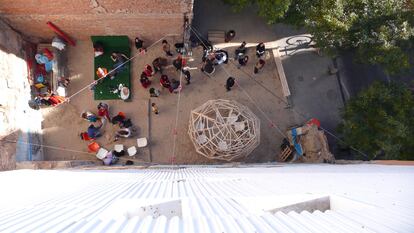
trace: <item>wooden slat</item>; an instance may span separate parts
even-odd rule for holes
[[[283,95],[286,97],[290,96],[291,95],[287,80],[285,74],[282,63],[280,55],[278,49],[274,49],[272,50],[273,52],[275,61],[277,69],[277,72],[281,82],[282,86]]]

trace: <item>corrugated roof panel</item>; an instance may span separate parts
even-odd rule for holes
[[[287,233],[294,233],[295,231],[291,229],[280,220],[280,219],[269,213],[265,213],[262,217],[272,228],[276,230],[276,232]]]
[[[304,228],[302,225],[297,223],[294,219],[287,215],[281,212],[278,212],[274,215],[279,219],[280,219],[283,224],[287,226],[291,229],[296,232],[311,233],[308,229]]]
[[[320,230],[320,232],[325,232],[329,233],[333,232],[338,233],[347,233],[350,231],[347,231],[340,227],[338,227],[338,224],[331,224],[333,223],[328,221],[324,218],[319,217],[315,214],[312,214],[307,211],[303,211],[299,214],[310,222],[308,223],[314,225],[312,226],[317,226],[318,230]]]
[[[297,165],[271,168],[197,168],[108,171],[21,171],[0,173],[0,186],[6,188],[2,190],[2,196],[7,197],[10,203],[0,200],[0,231],[5,232],[19,231],[26,232],[138,232],[275,232],[393,232],[414,232],[414,214],[412,210],[414,191],[412,184],[414,169],[405,167],[381,166],[367,166]],[[273,215],[261,210],[266,204],[266,200],[277,200],[280,195],[288,196],[308,193],[340,196],[351,201],[336,205],[338,209],[333,209],[324,213],[319,211],[284,214],[280,212]],[[148,216],[125,218],[124,214],[143,205],[150,206],[154,202],[163,214],[171,208],[167,203],[173,200],[181,201],[182,218],[174,217],[170,219],[148,212]],[[23,197],[13,199],[13,194],[32,193],[39,198],[18,199]],[[13,183],[11,174],[17,174],[18,180]],[[10,208],[12,202],[25,204]],[[265,209],[275,208],[273,201]],[[360,203],[356,209],[351,206],[353,202]],[[52,185],[43,185],[50,180]],[[66,188],[59,183],[68,183]],[[54,190],[56,184],[61,190]],[[127,204],[119,205],[121,201]],[[43,188],[32,189],[39,186]],[[44,194],[39,196],[41,190]]]
[[[317,232],[324,233],[330,233],[325,231],[323,230],[325,229],[318,227],[319,226],[321,222],[318,221],[317,220],[315,225],[315,221],[311,221],[307,218],[303,217],[303,213],[299,213],[291,211],[291,212],[288,213],[288,217],[289,216],[293,219],[299,223],[311,232],[319,233]],[[305,212],[307,211],[302,211]]]

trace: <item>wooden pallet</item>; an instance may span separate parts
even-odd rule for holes
[[[209,30],[208,33],[208,39],[210,42],[211,43],[224,43],[225,41],[225,31],[221,30]]]
[[[292,148],[288,146],[286,147],[285,148],[283,151],[282,150],[278,157],[280,159],[278,160],[282,162],[286,161],[286,160],[292,153]]]

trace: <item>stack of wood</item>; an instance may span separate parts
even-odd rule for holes
[[[219,43],[224,43],[225,41],[225,31],[221,30],[209,30],[208,33],[208,39],[212,44]]]

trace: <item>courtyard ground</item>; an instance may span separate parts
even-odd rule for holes
[[[192,80],[191,85],[183,85],[179,107],[176,143],[176,150],[173,154],[174,136],[178,96],[163,90],[160,97],[150,99],[148,89],[144,89],[139,83],[138,78],[145,64],[150,64],[154,58],[163,54],[160,43],[143,55],[138,57],[132,61],[132,102],[126,102],[116,100],[106,101],[110,106],[111,115],[115,115],[120,111],[124,112],[138,128],[138,136],[149,138],[149,146],[139,151],[134,160],[141,162],[149,162],[166,164],[173,162],[181,164],[203,164],[220,162],[207,159],[196,153],[187,133],[190,111],[211,99],[223,99],[236,100],[251,109],[261,120],[261,143],[244,162],[263,162],[274,161],[279,151],[279,146],[283,137],[276,129],[271,127],[267,117],[283,130],[292,125],[296,124],[291,112],[285,109],[285,104],[274,96],[282,96],[280,82],[276,73],[276,68],[273,57],[269,58],[266,65],[260,74],[254,76],[255,81],[250,77],[253,73],[253,62],[240,70],[230,62],[217,68],[215,74],[210,78],[201,73],[199,69],[191,70]],[[70,103],[44,110],[43,132],[44,144],[64,148],[68,151],[45,148],[45,160],[95,160],[94,154],[87,153],[87,142],[81,141],[78,134],[88,128],[88,123],[80,118],[80,113],[84,110],[96,111],[96,107],[99,101],[94,101],[93,94],[89,89],[71,98]],[[71,80],[69,96],[92,81],[93,77],[93,50],[91,41],[80,41],[76,47],[71,47],[68,51],[68,64]],[[107,149],[113,149],[113,135],[115,128],[110,124],[106,124],[104,136],[96,141]],[[226,72],[236,77],[241,88],[236,87],[228,93],[223,86],[228,76]],[[201,62],[201,47],[193,49],[193,61],[189,62],[190,67],[197,68]],[[169,78],[179,79],[180,73],[171,67],[165,71]],[[135,139],[122,139],[117,142],[127,147],[137,144]],[[160,111],[159,115],[152,114],[149,107],[153,101],[157,104]],[[152,80],[152,87],[159,88],[159,73]],[[168,37],[170,44],[174,44],[179,38]],[[254,57],[254,48],[248,51],[250,56]],[[234,54],[234,48],[228,48],[229,54]],[[262,86],[266,86],[269,91],[264,91]],[[132,54],[138,52],[132,47]]]
[[[161,45],[157,43],[148,53],[133,60],[131,68],[133,101],[126,103],[118,100],[108,101],[113,115],[120,111],[125,112],[139,128],[139,137],[149,137],[150,145],[139,152],[135,159],[140,162],[192,164],[204,164],[221,162],[209,160],[196,153],[187,133],[190,111],[208,100],[221,98],[235,100],[249,107],[261,120],[261,143],[244,162],[262,162],[275,161],[283,136],[270,124],[269,119],[284,132],[288,127],[299,124],[312,117],[320,119],[323,127],[334,133],[339,119],[339,109],[343,106],[337,77],[328,74],[328,67],[332,65],[332,59],[317,55],[314,51],[298,50],[287,55],[281,50],[283,64],[290,89],[292,94],[291,99],[292,107],[287,109],[282,96],[281,85],[272,55],[259,75],[253,76],[254,59],[245,67],[239,70],[231,63],[217,67],[214,77],[208,78],[197,69],[191,70],[192,84],[188,86],[184,85],[180,100],[177,125],[175,130],[175,125],[178,95],[163,91],[160,97],[149,99],[148,90],[141,87],[138,78],[144,66],[158,56],[162,55]],[[255,44],[259,42],[283,41],[306,32],[282,24],[268,25],[250,9],[234,14],[230,8],[219,0],[195,1],[193,27],[206,37],[208,30],[237,30],[233,45],[224,45],[231,56],[236,46],[243,41]],[[73,151],[59,151],[45,148],[45,160],[83,160],[94,159],[94,154],[87,153],[87,144],[79,139],[78,133],[87,129],[88,124],[79,117],[82,110],[95,110],[99,101],[93,101],[93,93],[88,90],[76,96],[66,105],[45,113],[44,130],[44,144],[62,147]],[[91,82],[93,77],[93,58],[92,43],[88,41],[80,41],[76,47],[72,47],[68,52],[68,65],[72,81],[69,91],[69,96]],[[97,141],[106,148],[111,149],[115,143],[112,142],[114,128],[107,124],[105,136]],[[235,77],[242,88],[235,87],[232,91],[226,92],[224,85],[228,76],[226,72]],[[189,67],[199,67],[201,62],[201,48],[193,50],[193,61],[189,63]],[[160,115],[151,114],[149,106],[153,101],[159,106]],[[180,74],[171,68],[166,70],[168,77],[178,79]],[[127,147],[137,144],[134,139],[120,141]],[[327,135],[331,147],[335,147],[337,140]],[[153,80],[153,87],[159,87],[159,73]],[[180,40],[180,38],[168,37],[171,45]],[[177,131],[175,152],[173,152],[174,144],[173,131]],[[254,48],[248,51],[250,57],[254,58]],[[133,48],[131,54],[137,51]]]

